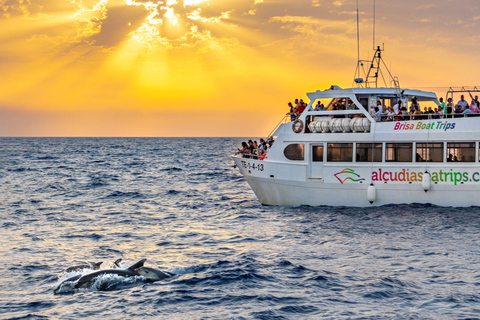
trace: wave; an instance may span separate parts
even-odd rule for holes
[[[182,168],[174,167],[167,167],[169,168],[165,168],[158,170],[162,172],[166,171],[169,172],[174,172],[183,171],[183,169]]]
[[[111,193],[108,196],[104,197],[105,199],[116,198],[143,198],[145,197],[142,193],[134,191],[131,192],[115,191]]]

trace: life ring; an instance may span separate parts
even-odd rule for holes
[[[292,124],[292,129],[295,133],[299,133],[303,131],[304,125],[302,120],[298,119],[296,119]],[[297,125],[298,123],[298,127]]]
[[[265,153],[263,153],[260,158],[260,160],[264,160],[264,158],[265,158],[267,154]]]

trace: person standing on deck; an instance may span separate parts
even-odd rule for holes
[[[480,110],[480,103],[478,99],[478,95],[475,96],[475,99],[470,92],[469,90],[469,94],[471,98],[475,103],[478,110]]]
[[[294,108],[291,102],[288,103],[289,109],[289,113],[288,111],[287,115],[290,115],[291,121],[294,121],[296,119],[295,112]]]
[[[448,114],[454,113],[453,112],[453,105],[452,98],[448,98],[447,100],[446,109],[445,113]]]
[[[442,97],[439,98],[440,106],[442,109],[444,113],[446,111],[445,108],[446,105]]]
[[[306,104],[304,103],[302,99],[300,99],[300,101],[298,105],[295,109],[295,112],[297,119],[305,109],[306,108]]]
[[[461,94],[460,99],[457,104],[458,105],[461,107],[462,112],[464,112],[467,106],[468,106],[468,102],[464,99],[464,95],[462,95]]]

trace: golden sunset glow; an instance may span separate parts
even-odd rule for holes
[[[0,95],[0,136],[266,136],[287,112],[287,103],[297,98],[306,99],[306,91],[323,90],[334,84],[344,87],[351,87],[357,59],[356,0],[171,0],[151,1],[129,0],[42,0],[31,2],[20,0],[0,0],[0,68],[2,77]],[[479,86],[480,2],[472,0],[385,1],[376,0],[376,43],[385,47],[384,58],[393,75],[398,76],[401,86],[434,91],[441,96],[452,86]],[[373,52],[372,34],[373,2],[359,0],[361,48],[361,59],[370,59]]]

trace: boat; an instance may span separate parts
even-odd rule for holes
[[[273,132],[274,142],[268,152],[262,156],[237,154],[233,156],[233,160],[259,200],[264,205],[293,206],[343,206],[362,207],[409,203],[429,204],[459,207],[480,206],[480,169],[479,152],[480,130],[480,114],[428,114],[384,116],[374,115],[373,108],[378,105],[393,106],[405,106],[415,100],[423,107],[439,108],[441,104],[435,92],[401,88],[397,78],[391,77],[391,85],[383,87],[377,85],[382,60],[380,47],[378,46],[365,78],[356,78],[351,88],[332,87],[307,93],[309,100],[307,107],[296,120],[290,122],[290,116],[285,117]],[[447,98],[458,92],[470,93],[477,90],[468,91],[464,88],[457,90],[451,88],[447,93]],[[316,102],[330,100],[324,110],[314,110]]]

